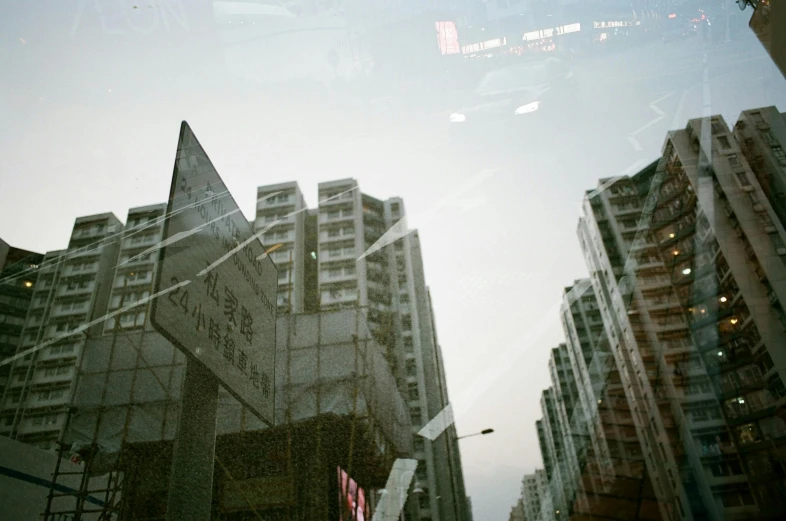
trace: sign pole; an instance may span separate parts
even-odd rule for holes
[[[174,445],[166,515],[166,521],[210,521],[212,507],[214,462],[216,439],[216,425],[219,382],[215,375],[197,360],[187,359],[185,375],[182,391],[181,411]]]

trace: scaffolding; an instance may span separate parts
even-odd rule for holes
[[[267,427],[222,388],[219,401],[212,518],[230,521],[250,519],[285,520],[339,519],[340,515],[336,472],[340,467],[369,492],[383,488],[394,459],[411,453],[411,426],[408,413],[382,349],[375,341],[360,309],[348,309],[318,313],[282,315],[277,320],[275,396],[275,426]],[[81,485],[75,493],[58,492],[56,485],[63,473],[56,467],[50,498],[69,496],[74,500],[70,508],[53,508],[50,500],[43,519],[49,521],[68,514],[76,521],[81,519],[158,521],[165,519],[171,456],[179,415],[185,356],[150,327],[127,331],[118,322],[111,333],[88,340],[81,362],[72,411],[60,445],[62,454],[81,461]],[[100,506],[91,501],[100,496]]]

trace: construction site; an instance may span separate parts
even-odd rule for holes
[[[211,519],[285,521],[370,519],[395,460],[412,453],[412,429],[406,408],[381,347],[375,342],[361,310],[349,309],[318,313],[281,315],[276,322],[275,426],[267,427],[222,388],[219,399]],[[165,520],[173,447],[180,411],[180,401],[186,357],[150,327],[125,332],[118,320],[111,331],[88,339],[81,359],[72,408],[60,445],[61,457],[56,464],[43,520],[119,520],[152,521]]]

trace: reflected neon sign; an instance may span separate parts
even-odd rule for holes
[[[603,28],[626,27],[637,26],[641,25],[641,21],[603,21],[599,22],[595,21],[597,22],[593,22],[593,28],[598,29]]]
[[[500,47],[506,45],[507,41],[505,37],[503,37],[464,46],[462,46],[462,53],[467,54]]]
[[[524,34],[522,39],[525,41],[530,41],[543,39],[565,34],[580,32],[581,28],[580,22],[557,27],[528,32]]]
[[[455,23],[451,21],[435,22],[438,35],[438,43],[440,50],[443,55],[456,54],[460,52],[460,48],[459,44],[457,31]]]

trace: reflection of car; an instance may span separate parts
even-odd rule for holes
[[[684,24],[677,27],[671,28],[663,32],[662,39],[665,42],[680,41],[697,35],[697,27],[689,22],[688,24]]]
[[[534,131],[543,130],[556,121],[569,121],[575,114],[579,98],[576,79],[568,65],[554,57],[542,61],[512,65],[490,71],[483,78],[464,106],[450,115],[450,127],[451,140],[455,142],[470,143],[486,139],[497,141],[508,139],[517,140],[523,138],[521,132],[528,129]]]

